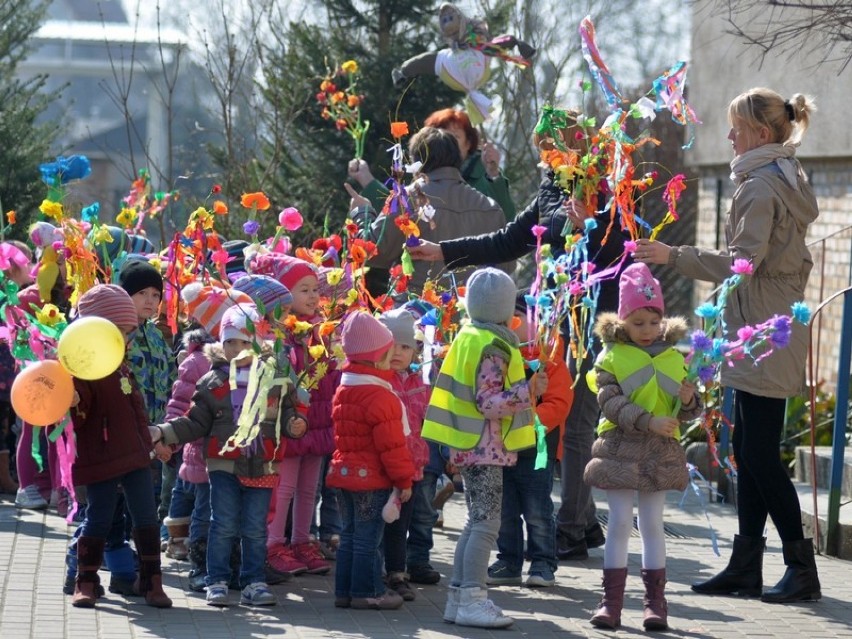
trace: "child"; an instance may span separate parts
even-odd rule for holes
[[[230,558],[233,541],[239,537],[241,543],[242,561],[240,572],[241,604],[257,606],[273,606],[277,603],[264,580],[264,566],[266,555],[266,519],[272,487],[277,481],[277,471],[285,445],[280,436],[298,437],[304,433],[305,422],[295,414],[295,389],[288,381],[272,387],[265,397],[261,394],[254,398],[247,396],[250,381],[252,337],[247,328],[247,320],[258,323],[259,317],[254,307],[238,305],[227,310],[223,316],[220,328],[220,343],[205,349],[211,362],[211,370],[198,381],[189,412],[153,429],[153,438],[168,445],[192,441],[202,436],[206,438],[206,454],[210,488],[211,516],[207,549],[207,604],[224,608],[228,603],[228,585],[231,575]],[[237,423],[244,408],[254,408],[254,402],[262,402],[260,414],[252,427],[258,433],[251,441],[235,450],[223,451],[225,444],[237,431]],[[229,386],[232,376],[236,379],[233,390]],[[272,356],[267,350],[260,358]]]
[[[525,552],[523,521],[527,528],[526,554],[531,562],[526,586],[549,587],[555,584],[554,574],[557,567],[555,540],[556,530],[552,497],[554,466],[561,455],[561,443],[564,426],[573,399],[572,380],[565,361],[564,345],[560,336],[552,351],[541,353],[539,344],[530,344],[520,350],[526,361],[540,361],[544,356],[542,379],[546,383],[544,392],[539,388],[535,407],[536,415],[547,430],[546,438],[547,457],[544,468],[536,469],[537,454],[535,448],[519,451],[517,465],[503,468],[502,519],[497,543],[499,551],[496,562],[488,568],[488,584],[520,584]],[[515,312],[516,322],[515,333],[521,341],[529,340],[530,328],[527,316],[527,305],[523,294],[519,294],[516,303]],[[533,376],[533,370],[527,369],[527,379]]]
[[[87,497],[86,515],[77,544],[77,573],[72,606],[93,608],[100,589],[98,574],[104,555],[105,541],[112,525],[121,486],[133,523],[133,533],[139,558],[139,574],[137,590],[150,606],[166,608],[173,604],[162,589],[158,526],[150,464],[150,453],[153,447],[143,398],[128,364],[122,363],[118,369],[103,379],[91,381],[74,379],[75,401],[71,413],[77,444],[77,455],[72,468],[74,484],[86,487]],[[120,287],[113,285],[97,285],[80,297],[77,307],[78,317],[102,317],[112,322],[128,337],[138,326],[137,311],[129,295]]]
[[[308,347],[322,343],[317,329],[300,333],[289,333],[284,344],[290,347],[295,375],[312,374],[319,362],[329,363],[329,369],[310,392],[310,404],[307,410],[308,431],[304,437],[288,446],[281,467],[274,518],[269,525],[269,564],[279,572],[325,574],[332,568],[310,538],[310,531],[323,457],[332,453],[334,446],[331,413],[331,402],[341,374],[333,368],[327,354],[314,359],[308,354]],[[293,297],[292,312],[298,320],[316,326],[324,319],[318,314],[319,296],[319,283],[316,270],[307,261],[281,254],[266,254],[257,257],[257,267],[270,273],[290,291]],[[289,544],[285,543],[285,530],[291,503],[293,508]]]
[[[408,427],[405,407],[390,385],[396,373],[389,369],[394,342],[392,333],[368,313],[356,311],[345,321],[342,337],[346,359],[340,385],[334,396],[332,412],[336,445],[327,479],[327,486],[339,488],[342,530],[335,577],[335,607],[384,610],[400,608],[404,600],[396,591],[386,589],[382,581],[382,559],[380,551],[384,527],[382,511],[394,487],[400,491],[400,501],[405,504],[410,498],[414,469],[404,435]]]
[[[471,321],[464,325],[455,338],[442,365],[432,395],[423,428],[423,437],[447,445],[452,449],[450,462],[461,469],[468,512],[467,522],[457,544],[444,621],[461,625],[491,628],[505,628],[514,622],[487,598],[486,584],[488,559],[500,528],[503,467],[516,465],[518,450],[534,446],[535,438],[530,398],[533,384],[526,380],[517,336],[507,327],[513,316],[517,291],[514,281],[503,272],[490,267],[475,271],[467,281],[466,308]]]
[[[420,435],[431,388],[423,382],[421,377],[411,372],[410,368],[418,352],[414,329],[415,317],[403,308],[383,313],[378,320],[392,333],[394,341],[390,363],[390,370],[395,373],[391,380],[394,391],[399,396],[406,408],[410,432],[406,434],[406,441],[414,467],[412,494],[416,493],[423,478],[424,468],[429,461],[429,447]],[[409,575],[405,572],[407,547],[406,541],[414,507],[414,500],[410,499],[401,506],[399,519],[385,526],[384,543],[385,568],[387,575],[387,585],[406,601],[414,601],[416,594],[409,584]]]
[[[619,627],[627,574],[628,542],[633,526],[633,501],[638,490],[638,524],[642,542],[642,578],[645,585],[644,626],[647,631],[667,629],[667,612],[664,590],[666,580],[663,514],[666,490],[683,490],[688,482],[685,453],[679,442],[679,422],[697,417],[702,409],[695,386],[684,380],[684,357],[673,347],[686,333],[685,321],[680,318],[664,318],[664,302],[660,286],[644,263],[633,263],[620,276],[618,314],[605,313],[598,318],[595,330],[605,346],[589,376],[590,387],[596,387],[602,414],[592,458],[585,470],[584,479],[590,486],[606,489],[609,508],[608,530],[605,545],[603,578],[604,598],[590,621],[596,627],[613,629]]]

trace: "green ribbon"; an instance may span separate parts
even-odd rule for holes
[[[534,428],[536,435],[536,454],[534,470],[540,470],[547,467],[548,459],[548,453],[546,440],[547,430],[545,425],[540,420],[537,413],[534,418]]]
[[[559,131],[568,128],[576,123],[576,119],[565,110],[556,108],[549,105],[545,105],[539,120],[534,130],[535,134],[551,137],[555,145],[561,150],[565,150]]]

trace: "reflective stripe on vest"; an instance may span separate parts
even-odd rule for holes
[[[612,344],[603,352],[595,366],[612,374],[616,379],[626,397],[655,416],[671,416],[685,373],[683,355],[673,348],[668,348],[653,357],[644,350],[630,344]],[[616,428],[615,424],[602,415],[597,431],[601,433]],[[679,432],[675,432],[675,437],[679,439]]]
[[[459,331],[442,365],[432,393],[421,433],[423,438],[461,450],[472,450],[481,439],[487,420],[477,407],[475,392],[477,371],[485,348],[493,345],[504,351],[510,357],[504,389],[525,380],[522,356],[517,348],[511,346],[491,332],[468,324]],[[514,451],[535,446],[535,435],[532,412],[529,408],[500,420],[503,443],[507,450]]]

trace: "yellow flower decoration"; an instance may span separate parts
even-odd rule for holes
[[[40,323],[46,326],[54,326],[59,323],[66,321],[65,315],[59,311],[58,307],[52,304],[45,304],[43,308],[36,312],[36,317],[39,322]]]
[[[341,65],[341,70],[350,74],[359,72],[359,66],[355,60],[348,60]]]
[[[358,297],[358,291],[355,289],[350,289],[345,300],[345,304],[348,306],[354,304]]]
[[[214,222],[214,218],[208,210],[202,206],[197,208],[190,216],[190,221],[196,221],[200,223],[205,230],[209,230],[213,228]]]
[[[121,376],[120,386],[122,391],[125,395],[130,395],[132,392],[132,387],[128,378]]]
[[[58,222],[62,221],[63,213],[63,205],[60,203],[45,199],[38,208],[46,216],[54,219]]]
[[[153,258],[149,260],[149,262],[157,271],[162,272],[162,264],[161,259],[157,258]]]
[[[138,214],[135,208],[124,207],[116,217],[116,222],[125,227],[125,228],[129,228],[133,226],[138,218]]]
[[[337,268],[327,271],[326,278],[329,285],[334,286],[338,285],[342,278],[344,274],[344,270],[341,268]]]
[[[99,226],[92,239],[93,244],[109,243],[114,241],[112,236],[109,231],[109,228],[105,225]]]
[[[311,357],[315,360],[320,359],[326,352],[324,345],[320,344],[319,345],[315,345],[308,348],[308,351]]]
[[[345,361],[346,356],[340,343],[336,343],[332,348],[332,354],[334,359],[339,362]]]
[[[310,322],[302,321],[296,321],[294,325],[294,332],[297,334],[308,332],[312,329],[312,325]]]

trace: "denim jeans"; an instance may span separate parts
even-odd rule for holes
[[[171,518],[182,518],[191,516],[195,500],[193,484],[177,476],[172,489],[172,494],[169,506],[168,516]]]
[[[195,484],[188,484],[193,487],[194,497],[194,504],[191,518],[190,527],[189,542],[192,543],[208,538],[211,516],[210,489],[210,484],[206,482]]]
[[[162,522],[170,511],[170,506],[174,484],[177,478],[177,467],[167,463],[161,463],[161,476],[160,499],[157,513],[161,529],[161,536],[164,540],[168,538],[168,532],[165,526]]]
[[[125,513],[126,509],[126,503],[123,492],[119,490],[113,514],[112,522],[106,537],[105,552],[105,562],[110,552],[122,549],[127,545],[127,529]],[[72,541],[68,546],[66,552],[66,565],[68,569],[68,575],[75,576],[77,571],[77,558],[76,541],[83,533],[83,525],[77,527],[72,536]],[[87,510],[87,505],[79,505],[83,512]],[[84,522],[87,514],[84,512]]]
[[[438,475],[426,471],[422,480],[414,484],[412,494],[413,509],[408,534],[407,549],[407,565],[409,569],[428,565],[430,561],[430,552],[433,546],[433,528],[437,518],[437,511],[431,506],[435,497]]]
[[[331,455],[324,457],[320,473],[318,490],[316,496],[316,501],[319,506],[319,522],[317,522],[316,508],[311,526],[311,533],[321,540],[327,540],[333,535],[339,535],[341,531],[341,519],[338,502],[338,490],[327,486],[325,480],[331,460]]]
[[[554,507],[551,495],[555,460],[550,459],[544,469],[534,471],[535,457],[519,456],[516,466],[503,468],[503,493],[501,522],[498,540],[498,559],[503,561],[514,571],[521,571],[524,561],[524,544],[523,521],[527,529],[527,549],[531,561],[530,572],[536,572],[546,568],[555,571],[557,567],[555,552],[556,525],[554,515]]]
[[[338,495],[342,524],[341,541],[337,554],[335,580],[335,596],[340,597],[367,598],[380,597],[386,590],[382,577],[382,555],[380,551],[385,524],[382,515],[382,509],[391,493],[390,489],[355,492],[340,489]]]
[[[230,582],[232,572],[229,561],[233,542],[239,538],[241,544],[242,560],[240,571],[240,586],[244,587],[252,583],[265,582],[265,570],[267,530],[266,517],[270,503],[272,488],[244,487],[233,473],[222,471],[209,472],[211,516],[207,550],[208,585]]]
[[[81,536],[107,539],[112,531],[119,536],[118,528],[113,528],[117,513],[117,505],[121,496],[119,485],[123,488],[124,498],[130,513],[134,528],[139,528],[158,525],[153,483],[150,469],[146,467],[132,471],[117,477],[87,485],[87,499],[86,516],[81,526]]]

